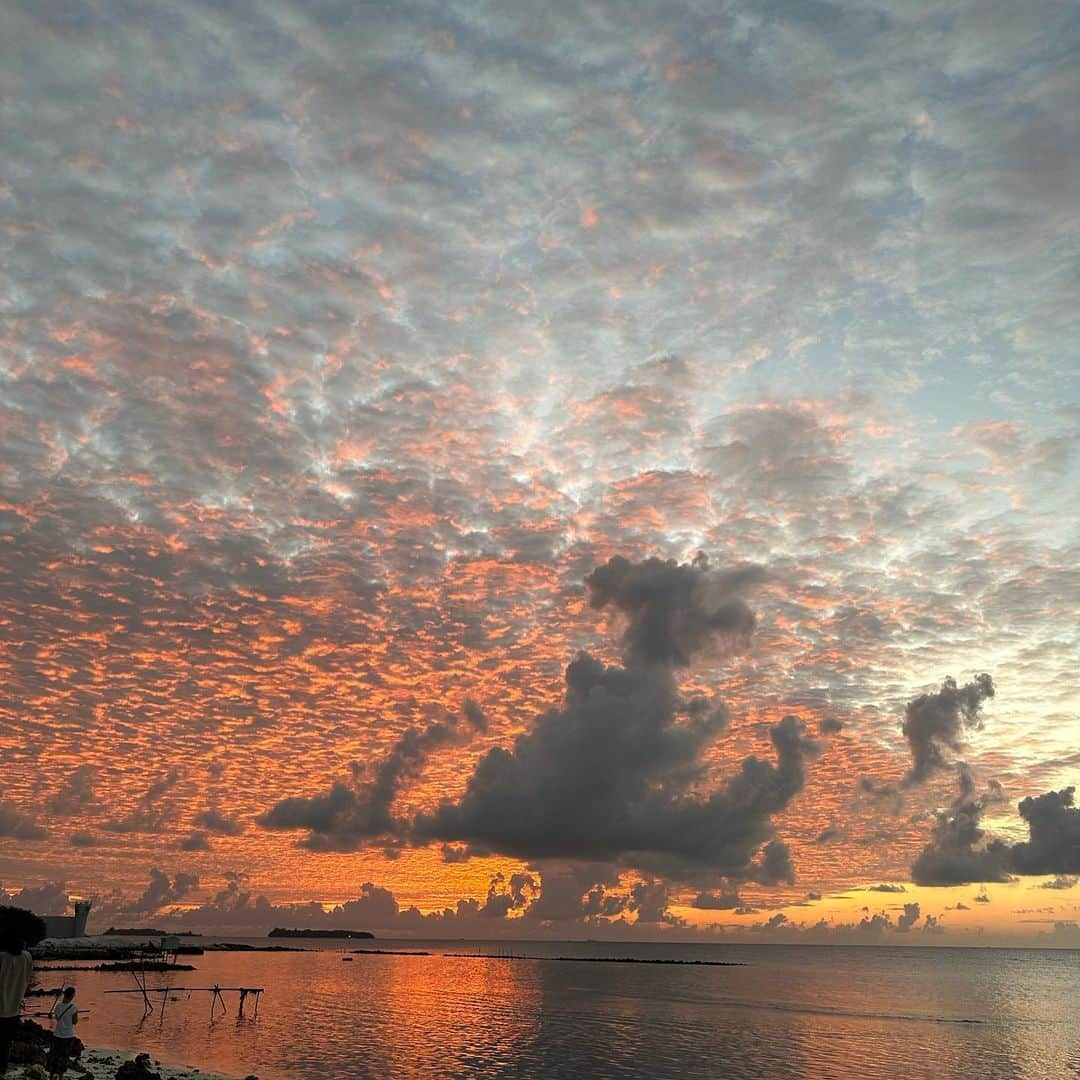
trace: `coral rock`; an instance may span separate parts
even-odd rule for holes
[[[136,1056],[134,1060],[124,1062],[117,1070],[115,1080],[162,1080],[161,1076],[151,1068],[150,1054],[143,1053]]]

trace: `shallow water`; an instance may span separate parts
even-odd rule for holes
[[[507,951],[507,944],[374,942],[374,946],[432,950],[437,956],[358,955],[344,963],[342,951],[364,945],[355,941],[302,953],[216,953],[190,959],[199,970],[171,976],[173,986],[265,986],[257,1019],[236,1017],[236,996],[228,996],[230,1012],[210,1018],[210,995],[175,992],[164,1013],[144,1020],[138,995],[105,995],[104,990],[134,986],[130,975],[84,972],[40,976],[45,985],[65,979],[75,984],[86,1016],[79,1033],[92,1046],[147,1049],[166,1062],[266,1080],[336,1077],[509,1077],[790,1078],[1039,1078],[1080,1076],[1080,1033],[1076,1020],[1080,954],[1072,951],[537,943],[514,944],[513,951],[534,956],[626,956],[736,961],[740,967],[690,967],[449,956],[443,954]],[[151,975],[151,986],[169,981]]]

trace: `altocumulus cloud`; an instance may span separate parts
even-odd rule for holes
[[[269,881],[279,846],[195,820],[221,783],[231,814],[298,795],[336,800],[290,809],[304,843],[336,849],[410,842],[411,819],[401,805],[420,763],[406,744],[381,765],[410,717],[420,737],[462,691],[505,701],[486,747],[538,726],[531,708],[584,639],[568,618],[549,618],[565,588],[615,550],[680,556],[700,546],[766,562],[778,577],[760,603],[759,652],[723,693],[735,708],[839,716],[846,725],[802,802],[829,812],[784,820],[808,876],[843,861],[865,882],[893,881],[914,852],[879,840],[880,812],[840,815],[853,776],[924,770],[931,784],[963,749],[967,719],[930,707],[912,725],[912,760],[883,760],[914,647],[925,670],[942,673],[1002,631],[1026,637],[994,671],[1002,686],[1023,686],[1028,730],[995,750],[995,769],[1040,772],[1017,796],[1073,784],[1077,640],[1061,631],[1061,599],[1076,592],[1076,547],[1069,514],[1080,458],[1076,411],[1046,407],[1070,389],[1080,328],[1073,266],[1080,122],[1069,65],[1080,24],[1061,0],[1032,0],[995,20],[970,1],[865,6],[713,4],[561,5],[540,23],[528,3],[320,4],[172,5],[26,2],[0,5],[0,37],[18,43],[0,67],[6,288],[3,459],[0,751],[9,875],[40,873],[33,836],[81,837],[147,860],[185,835],[211,837],[218,871],[238,860]],[[1071,807],[1059,798],[1034,805],[1028,866],[1058,863]],[[675,642],[700,665],[708,648],[740,635],[690,621]],[[458,790],[448,750],[415,794],[426,809]],[[89,888],[107,862],[64,843],[75,883]],[[706,758],[740,771],[739,730]],[[176,759],[184,779],[143,799],[142,789]],[[308,861],[310,888],[328,889],[336,860]],[[713,780],[681,785],[667,802],[706,800]],[[70,783],[73,762],[110,762]],[[714,722],[678,714],[671,729]]]

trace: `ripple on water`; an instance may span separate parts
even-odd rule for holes
[[[229,1016],[211,1023],[205,1000],[180,994],[164,1015],[140,1024],[137,1000],[102,995],[123,978],[88,971],[74,976],[87,1017],[85,1036],[91,1043],[149,1049],[166,1061],[195,1063],[205,1070],[277,1080],[339,1077],[614,1078],[772,1080],[842,1077],[1035,1078],[1072,1075],[1080,1058],[1080,1040],[1070,1007],[1080,965],[1077,954],[918,949],[918,956],[881,949],[741,948],[745,968],[680,967],[445,957],[435,956],[363,955],[345,966],[337,952],[211,954],[197,959],[199,984],[265,985],[258,1021]]]

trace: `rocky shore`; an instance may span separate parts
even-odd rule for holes
[[[156,944],[152,938],[141,939],[135,935],[100,935],[78,939],[45,939],[31,950],[36,962],[39,984],[27,993],[30,999],[55,997],[61,989],[52,986],[51,972],[90,970],[106,971],[147,970],[196,970],[191,964],[166,964],[145,951]],[[146,1054],[85,1047],[77,1040],[81,1053],[71,1061],[66,1075],[73,1080],[229,1080],[219,1075],[205,1072],[194,1066],[168,1066]],[[5,1080],[47,1080],[46,1064],[53,1033],[27,1016],[22,1021],[13,1045],[11,1063]],[[196,946],[185,940],[180,953],[198,955],[206,951],[246,951],[260,947],[243,944],[217,943]],[[285,946],[265,946],[266,951],[305,951]]]
[[[75,1080],[227,1080],[227,1078],[204,1072],[193,1066],[171,1067],[163,1065],[146,1054],[88,1048],[76,1039],[80,1052],[69,1064],[67,1075]],[[46,1064],[50,1045],[53,1037],[51,1032],[31,1019],[23,1019],[14,1040],[9,1069],[5,1080],[47,1080]],[[244,1080],[258,1080],[253,1075]]]
[[[66,1075],[73,1080],[228,1080],[215,1074],[205,1073],[194,1067],[168,1067],[144,1054],[134,1056],[130,1053],[96,1050],[86,1050],[79,1061],[72,1061]],[[12,1066],[7,1073],[7,1080],[47,1080],[48,1075],[43,1065],[37,1063],[32,1065],[25,1064]]]

